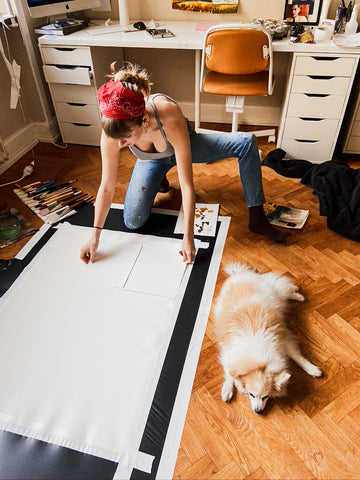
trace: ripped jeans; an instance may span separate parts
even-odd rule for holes
[[[250,207],[262,205],[265,201],[263,192],[260,160],[256,138],[253,134],[244,132],[226,133],[195,133],[188,125],[191,147],[192,163],[210,163],[229,158],[238,158],[240,177],[247,206]],[[124,204],[124,222],[127,228],[132,229],[140,228],[149,218],[155,197],[162,180],[166,174],[176,164],[175,155],[154,160],[137,160],[133,169],[132,176],[127,191]]]

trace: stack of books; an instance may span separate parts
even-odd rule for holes
[[[70,34],[75,32],[88,26],[88,20],[67,20],[69,21],[57,22],[41,26],[33,29],[35,33],[41,35],[57,35],[62,36]]]

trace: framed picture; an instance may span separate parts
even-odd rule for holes
[[[321,10],[321,6],[322,0],[285,0],[284,14],[283,19],[290,23],[302,23],[310,25],[317,25],[319,21]]]

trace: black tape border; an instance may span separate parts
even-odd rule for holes
[[[156,478],[177,394],[180,381],[198,313],[202,295],[220,227],[220,222],[218,222],[215,237],[200,237],[201,240],[208,243],[209,247],[198,252],[179,311],[157,386],[140,445],[140,451],[154,456],[151,473],[147,473],[136,469],[132,471],[130,480],[151,480]],[[159,213],[153,212],[146,226],[137,231],[137,233],[168,238],[181,238],[181,236],[173,233],[178,216],[163,212]],[[73,225],[88,227],[92,225],[93,215],[93,205],[85,206],[74,216],[64,220]],[[128,231],[124,224],[121,208],[110,208],[104,228],[117,231]],[[22,260],[22,268],[26,267],[49,240],[56,231],[56,227],[50,227]]]

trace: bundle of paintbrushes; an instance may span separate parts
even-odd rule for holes
[[[95,198],[73,186],[76,180],[72,180],[62,184],[58,184],[54,181],[40,182],[36,182],[25,186],[15,185],[19,187],[13,190],[19,198],[37,215],[46,223],[53,224],[71,215],[75,214],[77,209],[86,204],[93,202]]]

